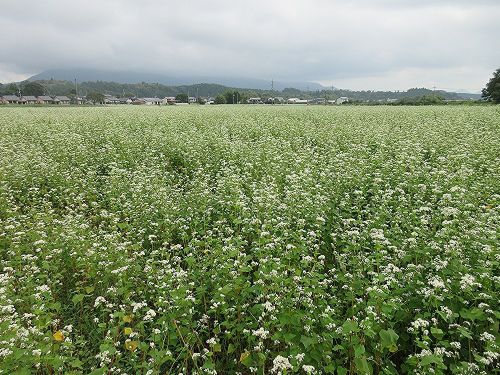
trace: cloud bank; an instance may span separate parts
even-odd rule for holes
[[[351,89],[403,89],[420,86],[477,91],[485,84],[494,69],[500,67],[500,26],[500,1],[441,1],[369,0],[339,1],[335,0],[213,1],[94,0],[77,1],[45,0],[47,1],[4,2],[0,14],[0,22],[4,31],[0,36],[0,81],[19,80],[46,69],[57,68],[91,68],[153,72],[169,74],[246,77],[281,80],[307,80]]]

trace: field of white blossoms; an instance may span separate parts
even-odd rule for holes
[[[125,106],[116,108],[1,108],[0,117],[0,374],[394,374],[499,374],[499,336],[500,107],[327,107],[199,106],[150,108]]]

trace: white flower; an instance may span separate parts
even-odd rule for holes
[[[147,311],[146,314],[143,319],[145,321],[150,321],[156,316],[156,312],[153,310],[151,309]]]
[[[252,331],[253,335],[262,339],[266,339],[268,337],[269,333],[269,331],[264,329],[263,327],[262,327],[257,330],[254,330]]]
[[[305,353],[300,353],[296,355],[295,358],[298,362],[302,362],[305,356]]]
[[[495,336],[487,332],[483,332],[480,336],[480,340],[483,341],[495,341]]]
[[[106,299],[104,297],[100,296],[98,296],[95,300],[94,307],[98,307],[99,305],[104,304],[106,303]]]
[[[461,347],[461,346],[460,342],[450,342],[450,346],[455,349],[459,350]]]
[[[292,366],[287,358],[280,355],[278,355],[273,361],[273,366],[271,370],[271,374],[272,373],[282,374],[284,369],[285,370],[292,369]]]
[[[429,322],[420,318],[417,319],[411,323],[412,327],[415,329],[424,328],[429,326]]]
[[[302,368],[303,369],[305,373],[310,374],[315,374],[316,372],[316,370],[314,366],[310,365],[303,365]]]
[[[461,288],[463,289],[467,289],[472,288],[475,286],[480,286],[480,284],[475,282],[475,277],[469,274],[465,274],[465,275],[461,277],[460,284]]]

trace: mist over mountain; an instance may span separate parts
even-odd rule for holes
[[[175,86],[190,85],[202,83],[213,83],[223,85],[229,87],[254,89],[265,90],[271,90],[272,78],[268,80],[240,77],[191,76],[185,76],[169,75],[158,73],[151,73],[131,71],[115,71],[79,68],[77,69],[52,69],[44,71],[29,78],[30,81],[45,80],[59,80],[72,81],[76,78],[78,82],[91,81],[101,81],[123,83],[158,83],[171,86]],[[320,83],[301,81],[273,81],[273,88],[276,90],[282,90],[285,88],[292,88],[311,91],[321,90],[325,88]]]

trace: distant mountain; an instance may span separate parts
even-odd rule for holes
[[[481,99],[482,95],[479,93],[458,92],[457,92],[455,93],[462,99],[471,99],[476,100]]]
[[[101,81],[123,83],[158,83],[171,86],[175,86],[190,85],[202,83],[215,83],[229,87],[265,90],[271,90],[271,80],[267,80],[239,77],[194,76],[172,76],[156,73],[146,73],[130,71],[113,71],[93,69],[50,69],[33,76],[27,79],[31,81],[46,80],[59,80],[72,81],[76,78],[78,82],[91,81]],[[300,82],[274,81],[274,90],[281,90],[288,88],[293,88],[301,90],[315,91],[324,89],[323,85],[313,82]]]

